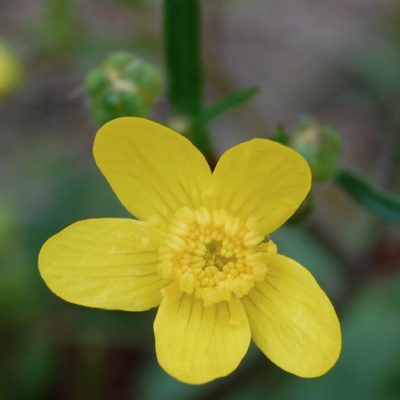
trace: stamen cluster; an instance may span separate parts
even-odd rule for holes
[[[195,210],[188,208],[183,208],[178,211],[168,233],[165,244],[159,251],[159,272],[165,279],[177,282],[179,289],[202,299],[206,305],[229,300],[233,292],[237,297],[242,297],[247,294],[257,281],[263,280],[267,269],[265,259],[266,253],[271,251],[272,242],[262,243],[264,237],[257,231],[254,218],[250,217],[244,222],[237,217],[233,217],[224,210],[216,210],[210,211],[204,207]]]

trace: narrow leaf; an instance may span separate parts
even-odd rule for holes
[[[394,223],[400,223],[400,198],[392,193],[382,191],[372,186],[368,180],[355,172],[347,169],[341,169],[336,176],[335,180],[337,184],[353,198],[363,206],[382,218]]]
[[[238,91],[237,91],[223,98],[216,103],[210,107],[201,112],[196,122],[202,125],[206,125],[223,114],[239,106],[252,98],[258,91],[258,87],[253,87]]]

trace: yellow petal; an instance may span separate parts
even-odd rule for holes
[[[266,280],[255,287],[243,301],[250,321],[253,339],[257,345],[270,360],[283,369],[301,377],[317,377],[327,372],[337,361],[341,348],[341,333],[338,319],[332,304],[312,276],[309,271],[293,260],[283,256],[271,256]]]
[[[176,290],[174,294],[168,294],[162,301],[157,314],[154,325],[157,358],[161,366],[170,374],[177,379],[189,384],[201,384],[226,375],[233,371],[239,364],[247,351],[251,337],[248,321],[241,303],[237,299],[232,301],[231,305],[225,302],[208,306],[204,306],[202,301],[191,295],[184,294]]]
[[[161,300],[160,290],[165,284],[156,271],[158,259],[156,243],[145,223],[127,219],[113,219],[92,219],[76,222],[49,239],[43,246],[39,255],[39,267],[42,278],[54,293],[65,300],[74,303],[90,307],[131,311],[141,311],[157,306]]]
[[[123,205],[137,218],[145,220],[155,215],[159,215],[167,219],[170,214],[183,206],[194,207],[200,207],[202,193],[211,178],[210,168],[203,156],[186,138],[170,129],[159,124],[142,118],[126,117],[113,120],[104,125],[97,134],[94,145],[94,155],[97,164]]]
[[[258,227],[262,234],[268,234],[274,231],[281,225],[294,213],[310,190],[311,180],[311,175],[309,167],[305,160],[297,153],[289,148],[271,140],[263,139],[254,139],[238,145],[224,153],[218,163],[213,174],[211,191],[215,208],[223,208],[231,214],[240,217],[245,221],[251,214],[258,219]]]

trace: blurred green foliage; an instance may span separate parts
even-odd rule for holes
[[[82,43],[82,38],[84,34],[84,28],[78,12],[76,0],[46,0],[42,15],[40,16],[40,20],[34,27],[34,36],[38,46],[44,54],[55,56],[63,56],[73,53]]]

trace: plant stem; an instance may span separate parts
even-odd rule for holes
[[[174,114],[188,118],[190,123],[203,111],[203,83],[201,53],[201,13],[199,0],[164,0],[164,44],[167,75],[168,95]],[[206,156],[210,156],[212,151],[206,129],[202,126],[194,124],[188,133],[190,139]]]

